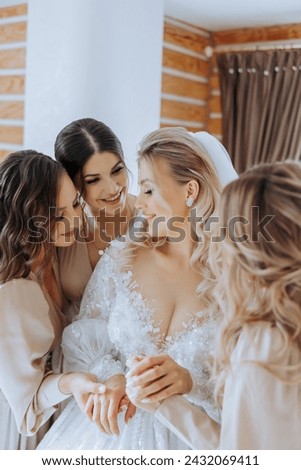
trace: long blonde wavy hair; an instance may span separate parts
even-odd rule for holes
[[[224,307],[224,317],[221,333],[217,358],[217,393],[221,398],[224,380],[229,368],[231,355],[244,325],[265,321],[270,323],[271,327],[277,328],[283,339],[283,348],[279,353],[280,357],[288,347],[295,346],[301,350],[301,173],[301,163],[286,160],[286,162],[260,165],[253,168],[225,187],[221,195],[219,211],[220,222],[218,226],[227,228],[225,239],[219,244],[212,244],[209,255],[210,264],[218,279],[215,292],[220,304]],[[278,355],[274,364],[261,364],[284,382],[301,381],[301,368],[297,365],[284,369],[279,368]],[[231,220],[236,220],[235,233],[229,229]],[[222,264],[217,263],[217,253],[222,250]],[[267,224],[263,231],[262,220]]]
[[[166,162],[170,171],[170,174],[178,184],[183,185],[187,184],[190,180],[194,180],[198,182],[199,190],[198,198],[194,203],[192,208],[196,217],[200,218],[200,221],[196,223],[195,231],[200,241],[195,241],[193,252],[191,258],[191,265],[200,275],[200,283],[197,292],[202,294],[202,298],[207,306],[211,305],[212,299],[210,295],[210,291],[212,278],[212,271],[208,264],[208,253],[211,236],[208,228],[206,224],[215,213],[221,190],[221,184],[218,176],[209,156],[200,144],[185,128],[173,127],[171,128],[163,128],[152,132],[145,136],[140,144],[138,151],[138,165],[143,159],[155,167],[156,160],[160,159]],[[143,242],[144,246],[155,247],[161,244],[149,238]],[[141,246],[141,242],[135,245]],[[132,241],[131,246],[135,244]]]

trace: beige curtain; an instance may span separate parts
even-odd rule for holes
[[[218,55],[217,61],[220,77],[223,120],[223,143],[232,157],[235,168],[240,173],[255,164],[266,162],[282,161],[288,158],[296,160],[301,159],[301,50],[284,50],[229,53]]]

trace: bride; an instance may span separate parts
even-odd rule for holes
[[[213,347],[218,313],[210,294],[210,271],[206,261],[210,239],[210,218],[214,215],[222,185],[237,177],[228,154],[218,141],[205,132],[192,135],[182,128],[164,128],[148,134],[141,143],[138,155],[140,193],[135,203],[141,214],[133,225],[126,239],[114,240],[99,262],[87,286],[78,317],[64,332],[62,345],[67,370],[85,370],[95,374],[105,385],[105,393],[97,396],[91,394],[86,408],[90,421],[79,410],[72,400],[40,444],[38,449],[186,449],[183,442],[150,414],[133,406],[125,395],[126,362],[137,356],[150,356],[157,379],[150,383],[150,394],[160,398],[182,393],[191,403],[198,406],[214,419],[218,420],[214,402],[208,364]],[[142,219],[147,226],[141,226]]]

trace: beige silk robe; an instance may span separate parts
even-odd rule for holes
[[[57,404],[66,399],[66,395],[62,394],[59,389],[58,384],[60,377],[61,358],[60,347],[61,335],[66,322],[62,313],[54,304],[51,299],[42,289],[35,276],[32,273],[28,279],[23,278],[12,280],[0,286],[0,449],[30,449],[35,448],[41,436],[47,429],[47,423],[43,428],[43,432],[36,433],[49,419],[57,409]],[[50,372],[47,362],[52,351],[52,368],[56,373]]]
[[[261,322],[257,324],[245,327],[232,354],[231,361],[231,369],[226,380],[223,407],[221,413],[221,426],[200,410],[195,407],[182,397],[174,396],[165,400],[155,412],[155,416],[168,427],[193,449],[220,449],[291,450],[301,450],[301,382],[293,384],[286,384],[270,372],[259,365],[256,361],[274,362],[278,367],[301,364],[301,351],[295,347],[286,346],[284,354],[278,355],[284,344],[279,332],[276,328],[272,328],[268,322]]]

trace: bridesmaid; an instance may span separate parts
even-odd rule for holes
[[[66,319],[62,313],[63,297],[58,278],[55,253],[55,247],[68,247],[72,245],[75,237],[76,223],[79,219],[79,202],[75,188],[62,166],[49,157],[31,150],[12,153],[0,164],[0,378],[0,449],[33,449],[50,426],[51,420],[60,403],[72,394],[83,411],[89,391],[97,393],[99,386],[91,374],[81,373],[60,374],[60,343],[62,330],[66,325]]]
[[[56,139],[55,146],[55,158],[63,165],[78,191],[84,206],[83,231],[74,244],[67,249],[58,251],[62,288],[65,296],[69,301],[69,314],[72,318],[78,313],[80,302],[87,283],[99,259],[112,240],[125,234],[134,215],[134,209],[135,197],[128,193],[128,171],[124,159],[123,149],[119,140],[112,130],[103,123],[91,118],[75,120],[61,130]]]

